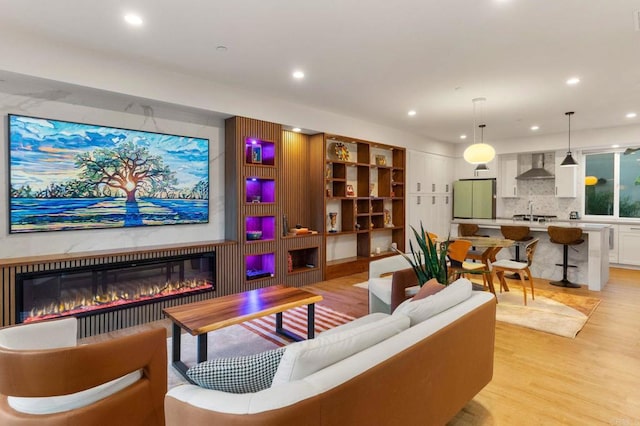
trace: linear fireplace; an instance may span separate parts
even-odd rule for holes
[[[16,274],[16,323],[22,323],[72,315],[78,317],[93,315],[215,290],[215,252],[201,253],[132,261],[82,266],[75,268],[57,269]]]

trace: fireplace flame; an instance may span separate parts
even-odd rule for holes
[[[89,298],[85,296],[78,296],[57,302],[51,303],[47,306],[35,307],[29,311],[28,317],[24,319],[24,323],[33,322],[63,316],[67,316],[89,312],[95,310],[121,306],[138,302],[164,298],[170,296],[196,291],[212,289],[212,284],[206,280],[191,279],[186,281],[166,282],[163,286],[157,285],[141,286],[133,295],[125,291],[112,289]]]

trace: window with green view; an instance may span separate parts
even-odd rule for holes
[[[585,215],[608,216],[624,218],[640,218],[640,154],[628,149],[626,154],[619,152],[598,153],[585,155],[585,204],[584,209]]]

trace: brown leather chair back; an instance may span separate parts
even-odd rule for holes
[[[581,238],[583,233],[581,228],[573,227],[567,227],[549,226],[547,230],[550,237],[551,242],[557,244],[570,245],[579,244],[585,241]]]
[[[474,236],[479,230],[479,226],[476,224],[459,224],[458,227],[458,235],[463,237],[466,236]]]
[[[516,241],[524,241],[532,239],[530,235],[530,228],[527,226],[516,226],[504,225],[500,228],[502,234],[504,238]]]
[[[167,345],[165,329],[152,329],[127,336],[110,339],[97,343],[56,349],[34,350],[17,350],[0,348],[0,424],[4,426],[18,425],[23,426],[51,425],[56,426],[109,424],[118,425],[164,426],[164,396],[167,390]],[[57,413],[37,415],[18,412],[9,405],[7,396],[24,397],[46,397],[73,394],[105,383],[137,370],[142,370],[143,375],[141,379],[129,386],[92,404],[79,408]]]

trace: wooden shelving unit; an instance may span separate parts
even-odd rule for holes
[[[324,260],[325,270],[324,278],[328,279],[367,270],[369,260],[393,254],[390,250],[391,243],[396,243],[399,250],[404,250],[405,238],[405,189],[405,149],[337,135],[319,134],[310,137],[312,158],[323,158],[323,170],[313,176],[312,187],[313,197],[323,201],[317,206],[316,219],[324,224],[325,253],[330,253]],[[335,225],[330,222],[330,213],[336,213]]]

